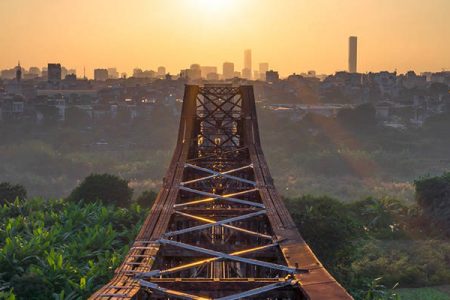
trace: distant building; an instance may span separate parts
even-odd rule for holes
[[[278,81],[279,79],[279,73],[276,71],[270,70],[266,72],[266,81],[270,83],[273,83]]]
[[[22,79],[22,69],[20,65],[20,62],[18,62],[18,66],[16,68],[16,79],[17,83],[20,83]]]
[[[41,75],[41,72],[39,68],[37,67],[30,67],[28,73],[31,74],[35,75],[37,77]]]
[[[269,64],[267,63],[260,63],[259,66],[259,71],[260,79],[264,81],[266,80],[266,72],[269,71]]]
[[[234,64],[230,62],[227,62],[223,63],[223,78],[226,79],[230,79],[234,77],[235,73],[234,68]]]
[[[251,69],[245,68],[242,71],[242,78],[250,80],[252,78]]]
[[[76,73],[76,69],[68,69],[67,71],[67,75],[76,75],[77,71]]]
[[[207,81],[208,80],[214,81],[219,80],[219,75],[216,73],[208,73],[206,77]]]
[[[94,80],[97,81],[106,81],[108,78],[108,70],[106,69],[95,69],[94,72]]]
[[[108,73],[108,78],[111,79],[118,79],[119,77],[119,73],[116,68],[109,68],[107,69]]]
[[[251,79],[252,77],[252,53],[251,49],[246,49],[244,52],[244,67],[242,76],[247,79]]]
[[[142,77],[142,73],[143,73],[142,69],[138,68],[135,68],[133,71],[133,77],[137,78],[141,78]]]
[[[312,70],[309,70],[307,73],[307,77],[316,77],[316,71]]]
[[[0,110],[1,114],[0,119],[5,120],[19,120],[22,118],[25,111],[24,108],[24,100],[22,96],[13,96],[15,97],[10,97],[0,102]]]
[[[157,76],[161,78],[163,78],[166,74],[166,68],[164,66],[160,66],[159,68],[158,66],[157,72]]]
[[[76,82],[77,78],[76,74],[72,73],[71,74],[67,74],[65,77],[66,82],[67,81]]]
[[[199,64],[192,64],[188,72],[187,77],[191,80],[196,80],[201,79],[201,68]]]
[[[156,72],[152,70],[146,70],[142,72],[142,78],[147,78],[147,79],[151,78],[155,78],[156,76]]]
[[[16,74],[16,69],[14,68],[10,69],[6,69],[1,71],[1,78],[4,79],[14,79]]]
[[[442,83],[450,85],[450,71],[444,71],[440,72],[434,73],[430,76],[431,83],[432,82]]]
[[[65,78],[65,76],[69,73],[67,69],[66,68],[62,66],[61,69],[61,79]]]
[[[62,77],[62,73],[61,64],[50,63],[49,62],[47,71],[48,81],[50,83],[56,84],[60,82]]]
[[[355,36],[350,36],[349,39],[349,55],[348,68],[350,73],[356,73],[357,71],[357,37]]]
[[[217,67],[213,66],[202,66],[200,67],[201,71],[201,77],[203,78],[207,78],[209,74],[217,74]]]

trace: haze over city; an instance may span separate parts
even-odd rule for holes
[[[444,37],[450,36],[450,2],[446,0],[421,1],[417,0],[344,0],[317,1],[295,0],[274,1],[264,0],[169,0],[93,1],[81,0],[76,2],[65,0],[58,1],[2,0],[0,4],[0,17],[2,54],[0,58],[0,68],[13,68],[19,59],[24,66],[46,66],[48,62],[60,62],[66,67],[76,69],[78,74],[82,74],[85,66],[87,77],[93,77],[93,69],[98,68],[116,67],[119,71],[132,74],[133,68],[154,69],[163,64],[171,75],[189,67],[193,63],[221,67],[223,62],[230,61],[236,63],[236,69],[241,70],[243,66],[243,50],[249,48],[253,50],[253,63],[267,62],[282,75],[311,70],[328,74],[347,69],[348,36],[358,36],[358,72],[386,70],[404,72],[411,70],[418,72],[439,71],[450,68],[450,40]]]

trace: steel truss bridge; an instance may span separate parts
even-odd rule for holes
[[[352,299],[342,286],[328,273],[299,234],[291,217],[276,190],[261,148],[253,90],[252,86],[223,85],[186,86],[176,148],[162,187],[154,204],[134,243],[121,266],[116,269],[114,278],[89,299],[218,299],[222,300],[243,299]]]

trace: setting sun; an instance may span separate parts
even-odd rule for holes
[[[197,7],[206,10],[210,12],[223,12],[226,10],[230,9],[233,5],[234,1],[232,0],[192,0]]]

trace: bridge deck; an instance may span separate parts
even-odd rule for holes
[[[261,148],[252,86],[215,86],[186,86],[177,144],[173,157],[157,198],[132,247],[111,281],[95,293],[90,299],[274,299],[352,299],[349,295],[324,268],[297,231],[295,224],[275,188]]]

